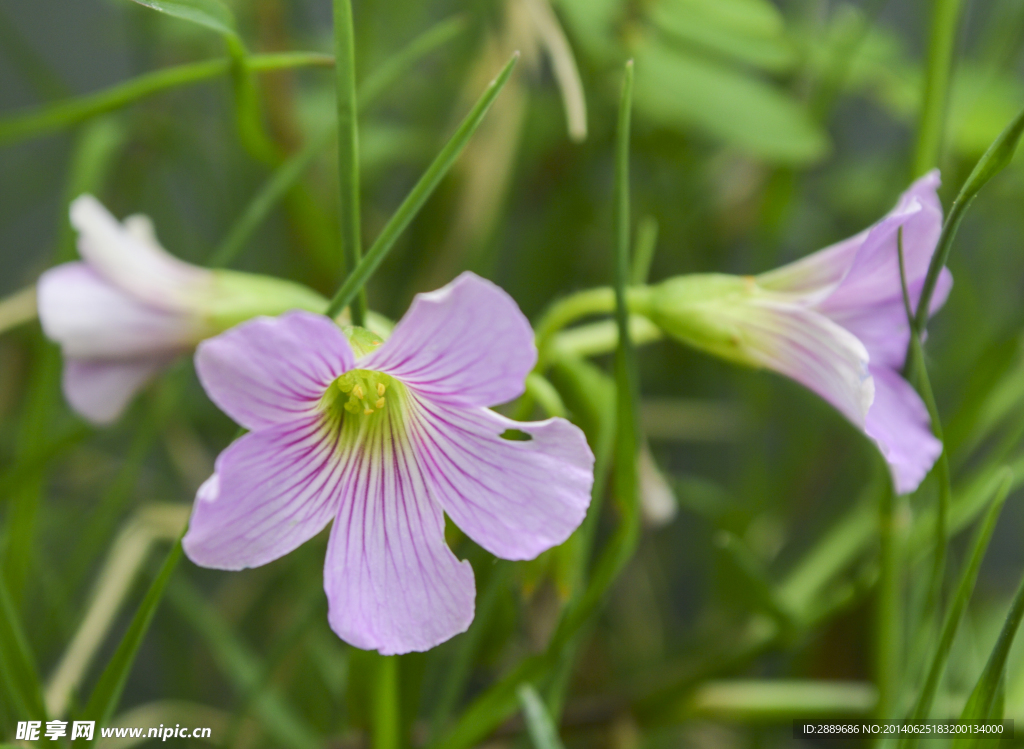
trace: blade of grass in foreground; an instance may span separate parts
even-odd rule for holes
[[[927,719],[957,631],[964,612],[973,592],[980,568],[998,519],[1013,483],[1013,473],[1006,467],[994,498],[979,528],[970,552],[969,561],[960,579],[952,602],[946,614],[940,636],[929,665],[924,686],[909,718],[916,720]],[[916,738],[910,737],[902,744],[908,749],[916,744]]]
[[[84,712],[86,716],[102,725],[107,723],[115,711],[136,656],[170,579],[182,554],[181,536],[169,553],[134,616],[129,627],[94,688]]]
[[[533,686],[527,683],[522,683],[517,691],[527,729],[535,749],[565,749],[559,737],[557,728],[542,699]]]
[[[334,317],[350,304],[393,246],[398,237],[416,215],[447,173],[479,125],[510,76],[519,56],[518,51],[488,87],[456,131],[387,223],[376,240],[359,263],[348,275],[328,307],[326,315]]]

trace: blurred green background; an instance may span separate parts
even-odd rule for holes
[[[455,17],[458,32],[403,74],[362,111],[363,233],[370,242],[508,54],[519,48],[523,60],[466,152],[369,284],[370,307],[397,319],[413,297],[470,268],[507,288],[534,322],[553,299],[610,281],[613,130],[622,62],[637,61],[631,171],[634,215],[658,224],[651,280],[689,272],[759,273],[859,231],[881,216],[910,182],[930,4],[917,0],[859,3],[818,0],[466,0],[355,2],[358,73],[363,80],[433,25]],[[749,644],[766,605],[720,540],[732,533],[767,580],[785,583],[832,526],[853,509],[880,470],[872,446],[834,411],[807,391],[772,374],[744,371],[665,341],[640,349],[644,431],[679,510],[669,523],[651,524],[567,672],[562,735],[568,746],[620,747],[789,745],[793,713],[740,708],[710,688],[737,679],[827,679],[853,682],[844,713],[871,713],[874,542],[867,542],[825,580],[822,588],[850,593],[818,620]],[[185,359],[146,392],[113,428],[90,430],[70,413],[59,392],[60,357],[33,322],[0,336],[0,565],[45,681],[53,676],[75,632],[118,544],[144,544],[137,558],[145,574],[124,580],[125,599],[68,699],[80,703],[117,642],[160,558],[152,503],[188,503],[236,427],[207,400]],[[328,630],[320,586],[324,537],[275,563],[239,574],[181,565],[131,674],[120,711],[126,725],[214,722],[216,742],[233,746],[361,746],[369,723],[369,657],[345,646]],[[48,265],[74,255],[66,205],[81,190],[93,191],[116,215],[149,214],[165,247],[188,262],[205,263],[274,169],[240,145],[227,76],[163,92],[60,132],[0,145],[0,298],[30,285]],[[950,261],[955,291],[930,328],[927,350],[958,488],[994,466],[1019,460],[1024,429],[1024,159],[1020,158],[987,187],[964,222]],[[0,116],[107,87],[151,70],[224,55],[217,34],[123,0],[5,0],[0,5]],[[500,573],[474,638],[463,685],[448,697],[467,635],[401,662],[404,719],[413,743],[422,743],[511,663],[542,646],[572,585],[556,554],[507,569],[462,538],[455,553],[473,561],[480,591]],[[1024,103],[1024,4],[1017,0],[964,2],[941,163],[946,209],[970,168]],[[338,247],[336,155],[331,144],[246,244],[234,267],[295,278],[330,296],[342,276]],[[1024,512],[1012,494],[1002,515],[935,711],[957,715],[991,647],[1024,564]],[[259,74],[265,125],[280,154],[293,153],[333,118],[334,82],[330,67]],[[242,36],[251,52],[333,51],[328,0],[231,0]],[[1006,717],[1024,719],[1024,662],[1006,675]],[[517,717],[501,726],[493,746],[524,746],[523,723]],[[578,67],[586,111],[582,118],[572,77],[558,74],[567,49]],[[908,683],[921,666],[912,617],[906,628]],[[912,524],[935,499],[929,481],[908,507]],[[951,570],[958,570],[967,533],[951,545]],[[7,732],[16,711],[0,703],[0,731]]]

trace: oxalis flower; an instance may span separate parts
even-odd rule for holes
[[[135,215],[120,223],[94,198],[85,194],[72,202],[69,219],[79,234],[78,247],[83,261],[62,264],[44,273],[38,283],[38,311],[44,333],[61,346],[64,357],[63,390],[73,409],[95,423],[108,423],[117,418],[135,393],[178,355],[191,350],[199,341],[259,314],[276,314],[293,308],[323,310],[327,300],[304,286],[275,278],[224,270],[212,270],[185,263],[166,252],[159,244],[148,217]]]
[[[249,432],[230,445],[217,459],[214,474],[198,491],[184,549],[198,565],[234,570],[261,565],[285,555],[332,523],[324,574],[331,628],[349,644],[387,654],[426,650],[465,630],[473,619],[475,588],[471,566],[453,555],[444,540],[445,513],[472,539],[498,557],[524,561],[563,541],[580,525],[589,504],[594,459],[581,430],[561,418],[529,423],[514,422],[487,408],[519,396],[537,357],[531,328],[512,298],[492,284],[468,272],[440,290],[419,295],[386,343],[363,329],[341,329],[327,317],[299,311],[255,319],[199,344],[195,357],[197,373],[210,398]],[[530,440],[503,438],[510,428],[526,434]]]
[[[722,357],[751,366],[769,368],[788,376],[819,394],[873,440],[888,463],[897,492],[906,493],[916,489],[941,453],[941,444],[932,434],[927,410],[915,390],[901,376],[910,333],[903,300],[898,251],[898,232],[902,226],[905,270],[911,305],[915,309],[942,226],[942,207],[935,192],[941,181],[936,170],[915,181],[887,216],[863,232],[781,268],[752,278],[714,274],[679,277],[635,294],[636,306],[672,336]],[[930,314],[942,306],[952,285],[951,273],[943,269],[930,305]]]

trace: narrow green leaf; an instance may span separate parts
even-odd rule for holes
[[[412,220],[454,163],[509,78],[519,57],[518,51],[505,66],[501,72],[490,84],[456,131],[387,223],[376,240],[357,266],[348,275],[328,307],[326,314],[333,317],[350,304],[385,257],[399,236]]]
[[[918,136],[915,150],[912,176],[917,178],[938,165],[949,107],[948,103],[954,50],[963,2],[959,0],[934,0],[932,6],[926,67],[924,79],[924,90],[918,126]]]
[[[931,299],[942,268],[947,264],[953,241],[968,207],[987,182],[1010,163],[1024,131],[1024,111],[1022,109],[990,146],[977,163],[954,201],[944,224],[922,288],[915,314],[915,327],[919,334],[924,330],[929,314]],[[908,366],[907,374],[913,374]],[[908,363],[910,358],[908,350]]]
[[[122,107],[159,92],[217,77],[229,73],[231,62],[228,57],[166,68],[142,75],[93,94],[89,94],[16,113],[0,119],[0,146],[21,140],[44,135],[76,124],[90,118]],[[333,56],[307,52],[292,52],[248,56],[246,60],[247,69],[254,72],[313,66],[334,66]]]
[[[517,693],[528,732],[536,749],[565,749],[558,735],[557,727],[542,699],[533,686],[528,683],[521,683],[517,689]]]
[[[181,539],[179,538],[165,559],[158,574],[150,586],[113,656],[108,663],[94,688],[84,712],[85,715],[103,725],[107,723],[116,709],[133,663],[169,581],[182,555]]]
[[[978,530],[968,558],[968,563],[960,579],[953,599],[946,614],[939,639],[931,658],[924,684],[909,718],[917,720],[927,719],[959,625],[973,592],[981,565],[1005,501],[1013,484],[1013,474],[1008,468],[1004,470],[994,498]],[[905,746],[913,746],[916,742],[909,740]]]
[[[46,711],[34,658],[23,630],[3,577],[0,574],[0,684],[17,713],[25,720],[46,720]]]
[[[339,200],[342,249],[346,274],[353,274],[362,256],[362,244],[360,214],[360,186],[358,116],[354,31],[351,0],[333,0],[335,52],[338,150]],[[354,325],[363,326],[367,307],[365,289],[361,287],[351,302],[351,318]]]
[[[1024,615],[1024,580],[1023,578],[1012,601],[1006,619],[984,669],[975,686],[960,716],[961,721],[990,719],[996,704],[996,698],[1003,680],[1008,655],[1017,631]],[[972,736],[956,738],[953,744],[953,749],[965,749],[974,745],[976,739]]]
[[[206,27],[226,36],[237,36],[234,18],[228,7],[218,0],[132,0],[137,3],[173,17]]]

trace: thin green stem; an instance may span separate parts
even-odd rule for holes
[[[953,56],[962,4],[962,0],[933,0],[922,104],[919,118],[917,140],[913,161],[912,176],[916,178],[938,165],[946,123]]]
[[[906,274],[903,240],[903,227],[898,228],[897,245],[902,295],[909,328],[911,353],[915,360],[914,369],[917,375],[918,389],[929,413],[933,434],[943,447],[936,463],[938,473],[939,487],[935,528],[935,544],[932,577],[926,599],[925,612],[938,611],[941,600],[941,590],[945,567],[947,530],[949,510],[952,499],[952,491],[948,455],[936,402],[928,374],[919,333],[915,327]]]
[[[223,58],[167,68],[142,75],[99,92],[69,99],[0,118],[0,146],[28,138],[41,136],[73,125],[106,112],[120,108],[157,93],[178,87],[214,78],[229,73],[231,60]],[[317,53],[293,52],[249,56],[245,62],[250,71],[257,72],[314,66],[330,66],[334,64],[333,57]]]
[[[385,257],[400,235],[416,215],[447,173],[477,128],[510,76],[520,55],[516,52],[497,77],[493,80],[454,134],[431,164],[412,190],[386,224],[369,250],[359,263],[348,275],[329,305],[326,315],[334,317],[350,304]]]
[[[902,558],[899,527],[899,499],[889,486],[882,496],[879,514],[880,572],[877,594],[875,641],[876,654],[875,673],[879,696],[877,714],[879,719],[891,718],[896,704],[902,648]]]
[[[377,670],[374,687],[373,712],[373,749],[398,749],[401,745],[401,716],[399,694],[399,656],[380,656],[377,660]]]
[[[334,22],[338,148],[339,198],[342,250],[346,272],[350,275],[354,273],[362,256],[360,217],[360,189],[358,115],[354,30],[351,0],[333,0]],[[352,324],[360,326],[365,325],[366,303],[365,289],[361,287],[351,303]]]

